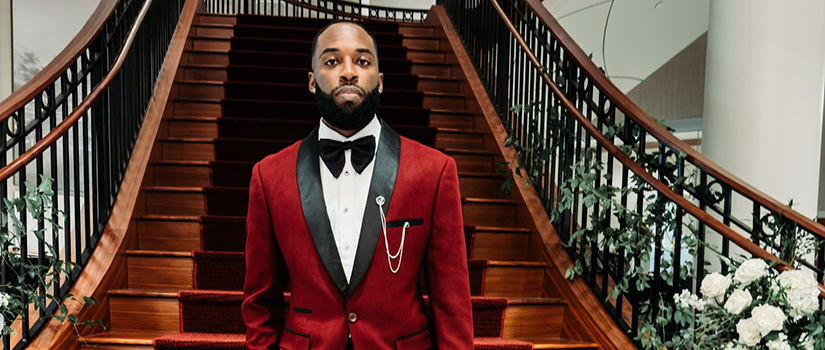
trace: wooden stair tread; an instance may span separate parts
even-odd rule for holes
[[[148,191],[176,192],[203,192],[203,187],[195,187],[173,186],[145,186],[144,189]]]
[[[463,154],[485,155],[493,155],[493,153],[485,150],[469,149],[446,148],[445,148],[444,150],[448,153]]]
[[[182,81],[178,81],[175,83],[182,84],[193,85],[197,84],[202,85],[224,85],[224,81],[212,80],[180,80]]]
[[[542,267],[542,268],[547,266],[547,264],[543,262],[527,261],[508,261],[492,260],[488,260],[488,267]]]
[[[220,54],[224,54],[228,55],[229,50],[213,49],[185,49],[184,52],[187,53],[201,53]],[[243,51],[237,51],[240,52],[245,52]]]
[[[536,298],[508,298],[509,304],[511,306],[519,306],[542,305],[551,305],[566,304],[565,300],[561,298],[542,298],[538,297]]]
[[[205,34],[196,34],[189,36],[188,40],[189,39],[202,39],[213,40],[230,41],[231,39],[232,38],[222,36],[218,36]]]
[[[171,292],[167,290],[157,289],[138,289],[133,288],[129,289],[114,289],[107,291],[110,296],[114,295],[118,296],[139,297],[168,298],[177,298],[177,292]]]
[[[213,23],[193,23],[192,26],[195,27],[205,27],[224,28],[234,28],[235,25],[231,24]]]
[[[529,342],[534,344],[534,349],[582,349],[599,348],[599,344],[586,341],[581,341],[563,338],[519,338],[518,340]]]
[[[158,160],[153,162],[153,164],[158,165],[169,165],[190,166],[208,166],[210,161],[194,160]]]
[[[530,234],[530,228],[516,227],[506,227],[484,226],[475,226],[475,232],[498,232],[515,233],[519,233]]]
[[[459,97],[464,98],[468,97],[465,94],[461,93],[448,92],[434,91],[425,91],[423,92],[425,96],[434,96],[455,97]]]
[[[169,142],[179,142],[200,143],[212,143],[214,140],[214,138],[204,138],[184,137],[165,137],[160,139],[160,141]]]
[[[198,216],[191,216],[169,215],[155,215],[147,214],[139,217],[138,216],[138,220],[156,220],[161,221],[159,220],[168,221],[193,221],[198,222]]]
[[[206,116],[184,115],[174,115],[165,119],[168,121],[192,122],[208,122],[213,123],[218,121],[218,117],[212,116]]]
[[[191,252],[173,251],[167,251],[145,250],[126,250],[125,253],[128,256],[138,256],[149,257],[147,256],[156,257],[178,257],[191,258],[192,255]]]
[[[104,332],[92,334],[82,338],[81,342],[101,344],[134,345],[152,345],[154,339],[169,333],[157,332],[146,332],[120,331],[113,330]]]
[[[184,98],[175,98],[174,101],[177,102],[199,103],[215,103],[220,104],[222,100],[223,99],[217,98],[213,98],[193,97],[188,97]]]
[[[464,110],[444,109],[432,108],[430,109],[431,113],[450,114],[456,114],[473,115],[474,113]]]
[[[418,74],[418,78],[420,79],[435,80],[445,80],[458,82],[462,80],[459,79],[454,77],[448,77],[432,75],[422,74]]]
[[[474,203],[501,204],[515,204],[518,202],[517,201],[509,199],[499,199],[485,198],[464,197],[461,199],[465,202]]]
[[[439,132],[461,133],[466,134],[476,134],[483,135],[483,131],[477,130],[468,129],[456,128],[441,127],[437,127],[436,130]]]

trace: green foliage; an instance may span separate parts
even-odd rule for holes
[[[41,175],[41,180],[39,186],[25,181],[26,193],[22,198],[4,199],[0,215],[0,262],[5,268],[7,284],[0,284],[0,309],[5,321],[1,334],[10,334],[14,332],[9,326],[16,318],[28,312],[30,306],[61,322],[69,321],[78,333],[78,325],[92,327],[103,324],[98,320],[81,321],[77,316],[68,313],[67,302],[79,303],[81,307],[89,307],[98,303],[94,298],[83,296],[81,300],[70,294],[61,297],[53,293],[55,288],[80,266],[74,262],[64,261],[59,258],[59,249],[50,243],[56,241],[61,228],[60,221],[64,214],[53,206],[53,179]],[[22,242],[27,242],[29,234],[33,234],[44,248],[45,254],[41,257],[30,257],[21,247]],[[53,302],[59,305],[58,313],[49,313],[47,307]],[[25,225],[21,217],[24,212],[29,215]]]

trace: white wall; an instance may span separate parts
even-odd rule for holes
[[[585,52],[593,55],[593,60],[597,66],[604,68],[605,64],[613,82],[625,93],[629,91],[704,33],[708,27],[709,0],[620,0],[614,2],[608,25],[605,44],[606,62],[602,53],[602,39],[606,17],[611,4],[611,0],[545,0],[544,5]],[[661,3],[656,9],[656,3]]]
[[[89,18],[101,0],[13,0],[13,31],[14,53],[16,57],[24,52],[31,52],[37,56],[40,66],[45,66],[57,56],[76,35]],[[16,86],[21,82],[15,81]]]
[[[0,0],[0,102],[12,93],[12,77],[13,73],[12,54],[12,30],[11,23],[12,18],[11,7],[11,0]]]

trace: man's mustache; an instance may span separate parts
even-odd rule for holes
[[[332,95],[336,96],[342,93],[356,93],[360,96],[364,96],[367,92],[362,88],[356,85],[342,85],[333,89],[331,93]]]

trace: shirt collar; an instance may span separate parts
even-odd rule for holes
[[[372,120],[367,125],[357,132],[349,137],[345,137],[325,124],[322,119],[320,123],[318,135],[319,135],[319,139],[328,139],[341,142],[351,141],[359,139],[366,136],[374,136],[376,143],[376,150],[378,143],[378,139],[380,135],[381,128],[381,124],[375,115]]]

